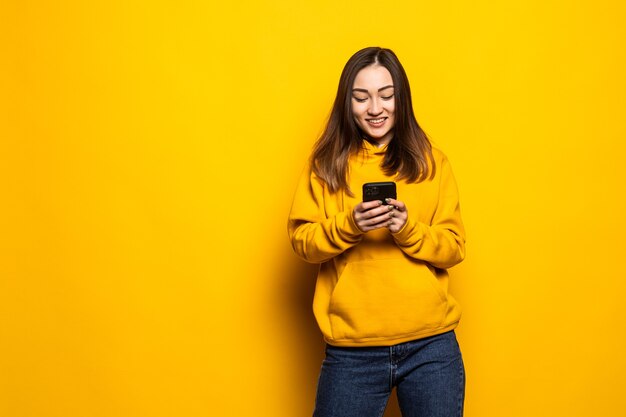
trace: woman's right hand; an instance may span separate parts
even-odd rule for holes
[[[394,207],[391,205],[387,205],[378,199],[374,201],[362,202],[355,206],[352,213],[353,218],[358,228],[363,232],[374,230],[387,227],[390,225]]]

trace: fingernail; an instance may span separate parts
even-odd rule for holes
[[[390,198],[386,198],[385,201],[387,203],[388,203],[392,200]]]
[[[389,211],[393,210],[394,208],[394,206],[393,205],[389,205],[387,206]]]

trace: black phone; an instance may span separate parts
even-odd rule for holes
[[[363,184],[363,200],[364,202],[376,200],[381,200],[384,205],[386,197],[387,198],[397,199],[396,188],[396,184],[393,182],[371,182]]]

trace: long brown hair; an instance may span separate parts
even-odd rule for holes
[[[357,125],[352,114],[352,89],[356,76],[363,68],[373,65],[383,66],[390,72],[394,87],[395,113],[394,135],[388,146],[381,166],[385,174],[390,176],[397,173],[397,179],[409,182],[419,182],[435,175],[435,168],[431,144],[425,133],[418,124],[413,111],[409,82],[404,69],[393,51],[378,47],[368,47],[357,52],[348,60],[341,74],[337,93],[329,119],[324,131],[316,143],[311,156],[311,164],[315,174],[323,180],[332,192],[344,190],[353,195],[348,185],[348,162],[350,157],[362,149],[365,135]]]

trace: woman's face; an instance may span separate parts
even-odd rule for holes
[[[356,123],[366,135],[381,146],[389,143],[393,136],[393,130],[395,122],[394,114],[395,106],[393,81],[390,73],[385,67],[378,65],[371,65],[358,72],[352,88],[352,113]]]

